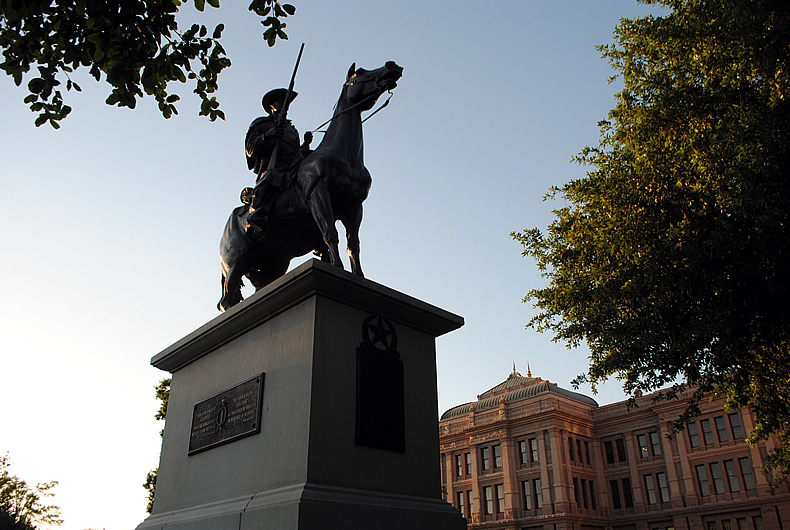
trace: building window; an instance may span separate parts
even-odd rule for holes
[[[529,480],[521,481],[523,494],[524,506],[525,510],[532,510],[533,508],[532,494],[531,483]]]
[[[534,464],[538,462],[538,454],[537,441],[534,437],[529,439],[518,440],[519,459],[521,464]]]
[[[734,530],[732,529],[731,520],[729,519],[725,519],[723,520],[722,521],[722,530]]]
[[[747,519],[745,518],[740,518],[736,519],[737,526],[737,530],[748,530],[748,526]]]
[[[624,506],[627,508],[633,507],[633,497],[631,485],[629,477],[621,479],[621,484],[623,496]]]
[[[527,448],[527,440],[519,440],[518,443],[520,458],[520,464],[529,464],[529,456]]]
[[[613,447],[613,443],[610,441],[605,441],[604,446],[606,461],[608,465],[612,465],[615,463],[615,459]]]
[[[711,494],[708,479],[706,470],[704,464],[695,466],[701,496],[708,496]]]
[[[729,435],[724,417],[722,416],[714,417],[714,421],[719,441],[721,443],[729,441]]]
[[[573,462],[575,461],[575,454],[574,447],[575,449],[574,439],[570,437],[568,438],[568,442],[570,461]]]
[[[609,482],[610,486],[610,490],[613,509],[619,509],[622,507],[620,497],[619,488],[617,480],[610,480]]]
[[[662,455],[660,440],[658,432],[653,431],[653,432],[638,434],[637,437],[637,441],[640,457],[643,460],[647,459],[652,455],[653,457]]]
[[[657,504],[657,498],[655,486],[654,479],[652,475],[645,475],[644,478],[645,486],[647,497],[648,504],[652,505]]]
[[[649,451],[647,439],[647,434],[639,434],[637,437],[641,458],[645,459],[649,457]]]
[[[505,509],[504,498],[504,485],[499,483],[496,487],[497,513],[504,513]]]
[[[650,432],[649,434],[653,452],[653,456],[659,456],[662,454],[659,433],[657,432]]]
[[[488,447],[482,447],[481,450],[481,454],[482,470],[491,470],[491,465],[490,448]]]
[[[577,439],[576,442],[577,451],[577,456],[579,464],[583,464],[584,463],[583,456],[583,445],[582,440]]]
[[[665,503],[669,502],[670,498],[670,492],[667,481],[665,472],[660,472],[656,474],[659,487],[661,502]]]
[[[471,476],[471,454],[467,452],[468,453],[459,454],[455,455],[455,462],[456,474],[457,478],[461,478],[465,476]]]
[[[731,492],[740,492],[740,485],[735,464],[733,460],[724,460],[725,471],[728,479],[729,487]]]
[[[622,463],[627,461],[627,455],[625,447],[624,440],[620,438],[615,440],[615,444],[617,452],[618,462]]]
[[[530,480],[521,481],[525,510],[531,510],[541,508],[543,501],[541,485],[540,479]]]
[[[633,497],[631,485],[629,478],[623,478],[618,481],[614,480],[609,480],[612,505],[614,509],[627,508],[633,507]]]
[[[765,527],[764,522],[762,516],[758,515],[752,517],[753,524],[755,530],[765,530]]]
[[[502,466],[501,445],[495,445],[491,448],[493,449],[494,459],[494,467],[497,469],[501,468]]]
[[[735,413],[728,414],[729,423],[732,431],[733,439],[740,439],[744,438],[744,432],[739,414],[737,412]]]
[[[713,481],[714,487],[716,494],[723,494],[725,491],[724,482],[721,468],[721,464],[718,462],[711,462],[710,465],[711,474]]]
[[[700,420],[700,425],[703,435],[704,443],[707,445],[711,445],[714,443],[714,439],[712,427],[709,419]]]
[[[701,446],[699,434],[696,423],[692,422],[687,425],[687,429],[690,443],[691,447],[694,448]]]
[[[572,481],[573,481],[574,498],[576,502],[577,506],[581,507],[582,506],[581,499],[581,493],[579,484],[579,480],[577,477],[573,477]]]
[[[590,504],[592,509],[595,510],[597,509],[596,496],[595,486],[593,480],[589,480],[588,483],[589,487],[590,499]]]
[[[489,515],[493,514],[493,505],[492,486],[485,486],[483,489],[483,505],[486,515]]]
[[[583,501],[584,508],[587,509],[589,508],[589,498],[587,484],[587,480],[583,479],[581,479],[581,486]]]
[[[584,441],[584,448],[586,457],[586,461],[588,465],[592,464],[590,456],[590,445],[588,441]]]
[[[707,521],[706,524],[706,530],[718,530],[716,521]]]
[[[744,457],[738,459],[742,474],[744,482],[744,486],[746,490],[751,490],[756,489],[756,483],[752,465],[748,457]]]
[[[624,441],[622,438],[618,438],[613,441],[610,440],[604,441],[604,449],[607,465],[620,464],[627,461],[627,454]]]
[[[467,518],[466,506],[465,497],[465,492],[461,491],[457,493],[457,501],[456,508],[461,512],[462,517]]]

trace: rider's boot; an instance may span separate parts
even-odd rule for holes
[[[270,200],[274,192],[274,187],[266,182],[262,182],[255,188],[249,208],[249,212],[247,216],[247,222],[245,228],[245,233],[249,235],[256,231],[260,231],[266,226],[268,219],[267,213]]]

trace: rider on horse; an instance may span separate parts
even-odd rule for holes
[[[249,207],[247,231],[258,230],[268,222],[268,214],[277,192],[281,190],[290,173],[309,152],[309,146],[312,140],[312,133],[306,131],[303,144],[299,145],[299,133],[289,120],[278,121],[276,115],[277,111],[283,109],[288,90],[283,88],[279,88],[270,91],[263,96],[262,105],[268,116],[260,117],[254,120],[249,127],[245,140],[245,150],[249,169],[256,173],[256,181]],[[276,146],[277,150],[273,168],[268,167]],[[292,91],[291,102],[298,94]]]

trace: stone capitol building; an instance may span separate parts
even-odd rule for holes
[[[624,401],[600,407],[593,399],[532,375],[523,376],[514,369],[506,380],[479,395],[477,401],[450,408],[440,419],[441,472],[444,498],[458,509],[468,521],[468,529],[523,530],[790,530],[790,488],[786,483],[771,493],[768,478],[759,471],[772,442],[749,446],[743,440],[753,424],[749,409],[724,411],[722,400],[700,403],[702,413],[685,430],[667,439],[672,421],[678,417],[684,406],[682,401],[654,403],[649,395],[637,398],[638,407],[628,410]]]

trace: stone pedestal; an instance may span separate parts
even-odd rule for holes
[[[262,530],[403,529],[460,530],[467,526],[456,509],[441,499],[435,357],[435,338],[463,325],[462,318],[388,288],[315,260],[307,262],[151,359],[154,366],[173,373],[153,513],[137,529],[251,529]],[[226,439],[236,431],[240,437]]]

